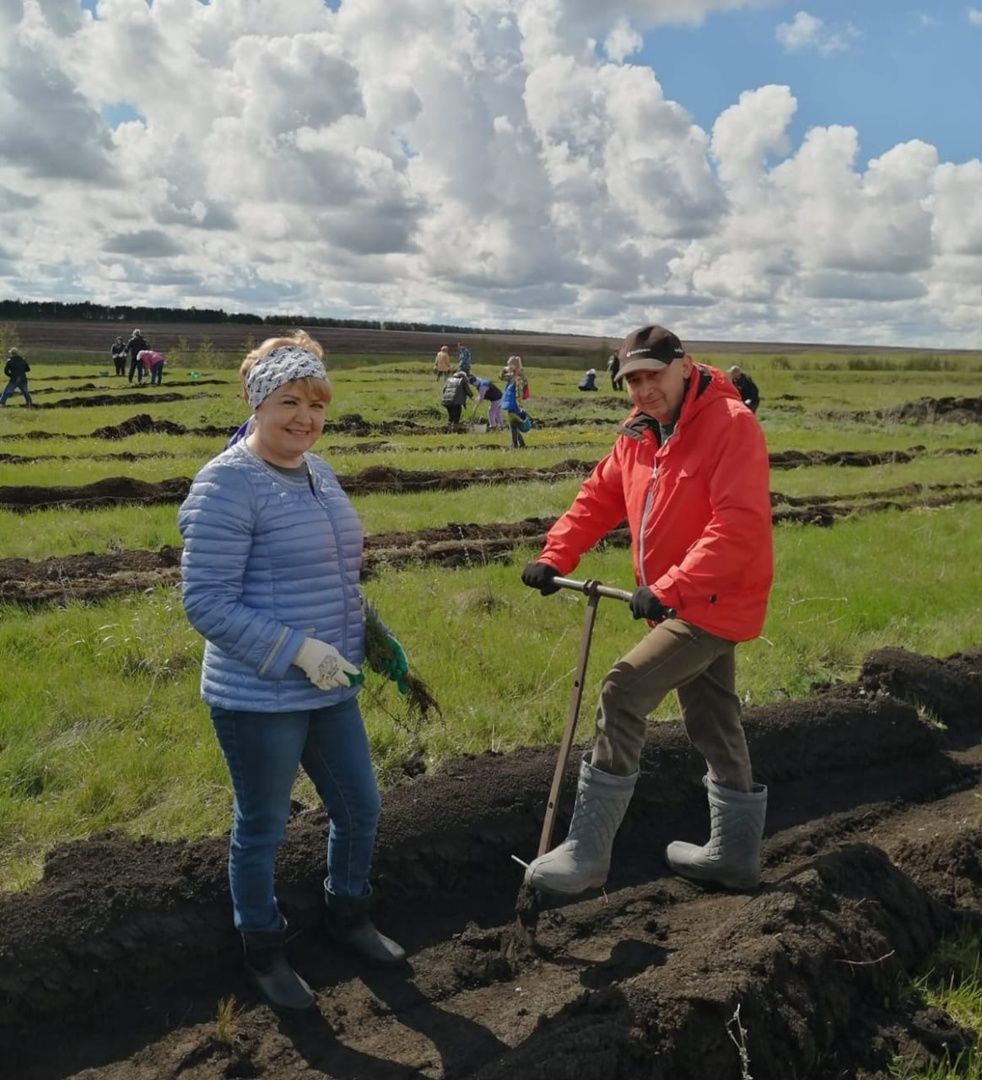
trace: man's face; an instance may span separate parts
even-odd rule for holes
[[[633,372],[624,377],[632,404],[642,412],[662,423],[670,423],[676,418],[685,393],[685,381],[692,371],[692,358],[686,355],[680,359],[672,362],[659,371],[642,370]]]

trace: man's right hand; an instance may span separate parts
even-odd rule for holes
[[[559,587],[553,583],[558,574],[557,570],[549,564],[536,561],[526,565],[521,575],[523,583],[528,587],[538,589],[544,597],[559,591]]]
[[[328,691],[340,687],[349,687],[362,681],[360,669],[349,662],[330,644],[308,637],[304,641],[291,663],[302,669],[312,684],[322,690]]]

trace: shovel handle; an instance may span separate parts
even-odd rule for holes
[[[633,593],[603,585],[593,579],[589,579],[581,581],[558,576],[552,579],[552,585],[581,592],[588,596],[595,595],[630,602]]]
[[[627,602],[631,601],[633,593],[628,591],[605,586],[592,579],[582,581],[556,576],[551,582],[557,586],[581,592],[588,596],[606,597]],[[677,615],[673,608],[665,608],[665,618],[673,618]]]

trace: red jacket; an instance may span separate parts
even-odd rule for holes
[[[678,617],[726,640],[743,641],[756,637],[762,629],[773,572],[772,535],[767,449],[760,425],[722,372],[704,365],[694,365],[675,431],[660,448],[651,423],[636,410],[630,414],[615,445],[582,486],[570,509],[552,525],[539,558],[565,575],[574,569],[583,553],[626,518],[630,527],[636,580],[649,586],[665,605],[675,608]]]

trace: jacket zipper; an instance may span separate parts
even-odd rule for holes
[[[342,581],[344,577],[342,562],[343,557],[341,544],[336,525],[330,512],[321,498],[318,488],[315,484],[314,476],[309,464],[305,459],[308,481],[314,499],[323,510],[334,535],[335,544]],[[348,650],[348,615],[349,607],[346,589],[342,589],[343,604],[342,637],[343,646],[341,651],[343,655],[347,656]]]
[[[657,449],[653,464],[648,489],[645,497],[639,529],[638,546],[638,557],[640,584],[647,586],[645,567],[645,534],[646,524],[653,500],[657,478],[658,468]]]

